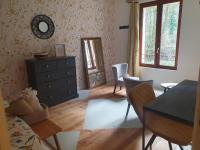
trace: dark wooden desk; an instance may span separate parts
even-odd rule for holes
[[[172,143],[173,142],[176,141],[179,143],[183,144],[183,145],[187,143],[191,140],[192,132],[194,122],[195,104],[196,101],[197,81],[185,80],[184,81],[180,83],[176,86],[168,90],[167,92],[160,96],[156,98],[156,100],[151,103],[144,106],[144,130],[145,128],[145,123],[151,125],[150,129],[158,133],[163,133],[167,138],[171,136],[175,138],[170,139]],[[143,147],[145,142],[144,140]],[[177,141],[177,139],[181,139],[179,140]]]

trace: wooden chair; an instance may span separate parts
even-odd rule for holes
[[[193,133],[192,146],[192,150],[200,150],[200,141],[199,143],[200,137],[200,71],[199,73],[199,77],[198,86],[197,93],[196,102],[195,117],[194,128]]]
[[[123,77],[124,82],[126,90],[127,96],[128,105],[127,108],[125,119],[127,118],[129,111],[131,103],[131,100],[130,102],[128,94],[132,88],[142,83],[145,83],[151,86],[153,86],[153,80],[145,80],[147,81],[141,80],[137,80],[134,78],[127,76],[128,77]]]
[[[147,118],[150,120],[146,121],[146,116],[145,119],[145,124],[148,129],[153,133],[153,135],[146,146],[145,149],[146,150],[150,147],[151,147],[153,143],[157,136],[164,138],[164,139],[168,140],[170,150],[172,150],[172,146],[171,142],[175,143],[176,144],[183,150],[182,146],[179,145],[189,145],[191,140],[190,137],[185,134],[183,134],[175,135],[179,133],[176,133],[176,132],[172,134],[172,132],[179,127],[178,124],[171,122],[169,122],[171,121],[163,118],[164,117],[157,118],[153,115],[149,114],[149,115]],[[128,93],[131,103],[137,114],[142,123],[144,122],[143,115],[143,107],[144,105],[149,103],[154,100],[156,99],[155,94],[152,87],[144,83],[141,84],[136,86]],[[162,129],[164,130],[159,130]],[[189,132],[188,135],[190,134]]]

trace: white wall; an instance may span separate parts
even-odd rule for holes
[[[141,67],[141,78],[144,79],[153,79],[156,87],[159,87],[160,82],[167,81],[172,81],[179,82],[185,79],[188,79],[197,80],[198,76],[198,71],[200,63],[200,9],[199,0],[183,0],[182,24],[181,28],[180,41],[179,57],[178,62],[178,67],[176,71],[160,69],[149,68]],[[120,12],[126,11],[124,7],[120,7]],[[122,45],[128,44],[127,43],[127,38]],[[148,0],[142,0],[140,2],[150,1]],[[124,36],[128,36],[128,34],[124,32]],[[125,16],[127,18],[124,20],[128,19],[129,15]]]
[[[115,63],[120,63],[127,62],[127,54],[128,36],[128,29],[125,29],[119,30],[119,26],[126,25],[130,24],[129,23],[130,8],[128,3],[126,3],[126,0],[116,0],[115,7],[115,19],[116,23],[115,28],[115,46],[114,44],[116,51],[116,58]]]

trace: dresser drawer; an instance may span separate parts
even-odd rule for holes
[[[41,62],[36,64],[35,67],[35,71],[38,72],[44,72],[51,71],[55,70],[57,66],[56,61],[44,61],[46,62]]]
[[[76,68],[70,68],[66,69],[65,73],[66,77],[76,76]]]
[[[46,92],[44,91],[49,92],[47,91],[51,92],[53,90],[62,89],[66,89],[68,86],[69,85],[65,83],[67,82],[66,79],[59,79],[61,80],[56,80],[51,82],[39,84],[38,86],[38,90],[42,92]],[[69,82],[71,82],[70,80]]]
[[[73,87],[74,88],[70,88],[66,91],[68,92],[68,97],[72,97],[71,96],[77,95],[77,89]]]
[[[69,78],[67,79],[65,85],[66,83],[67,87],[77,87],[76,78],[70,77],[72,78]]]
[[[50,94],[48,95],[49,94],[44,95],[40,95],[38,96],[39,98],[40,103],[43,103],[47,105],[48,106],[52,106],[57,104],[60,103],[57,98],[57,95],[52,93],[50,96]]]
[[[40,91],[38,95],[39,99],[40,102],[43,103],[48,104],[46,105],[51,106],[59,103],[61,99],[62,100],[66,95],[67,97],[67,93],[66,90],[62,89],[60,90],[56,90],[49,92],[44,92]]]
[[[65,70],[58,70],[60,71],[53,72],[39,73],[37,76],[37,81],[38,83],[42,83],[51,81],[59,79],[65,77],[66,75],[67,77],[66,72]]]
[[[43,103],[47,104],[48,106],[52,106],[60,103],[65,101],[66,100],[71,99],[69,98],[77,97],[77,91],[75,90],[61,89],[59,90],[55,90],[51,92],[43,92],[38,95],[39,99],[40,102]]]
[[[67,58],[65,61],[65,66],[68,67],[75,67],[75,58],[73,57],[69,57],[71,58]]]
[[[69,57],[71,58],[68,58],[57,61],[57,67],[58,69],[62,69],[68,67],[75,67],[75,58],[73,57]]]
[[[60,69],[64,69],[66,67],[65,62],[66,64],[66,59],[62,59],[58,61],[57,62],[57,68]]]

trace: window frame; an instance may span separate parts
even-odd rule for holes
[[[139,27],[139,40],[140,38],[139,47],[139,62],[140,66],[145,67],[157,68],[173,70],[177,70],[178,60],[179,48],[180,34],[181,26],[182,14],[182,10],[183,0],[157,0],[159,1],[154,1],[143,3],[140,4],[140,8]],[[160,51],[161,37],[162,19],[163,5],[165,4],[172,3],[174,2],[180,2],[179,12],[178,25],[177,34],[176,47],[175,66],[164,66],[159,64],[160,62]],[[143,26],[143,9],[152,6],[157,6],[156,31],[155,50],[154,55],[155,53],[154,64],[146,64],[142,63],[142,44],[143,36],[142,38]]]

